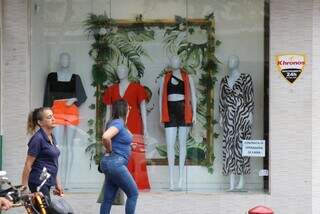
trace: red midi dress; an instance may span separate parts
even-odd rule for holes
[[[147,96],[146,92],[144,88],[141,84],[137,83],[130,83],[127,88],[123,96],[121,97],[119,88],[119,84],[115,84],[110,86],[105,90],[103,100],[104,104],[111,105],[115,101],[122,98],[128,102],[128,105],[131,107],[129,113],[127,121],[127,126],[130,131],[133,135],[133,149],[131,155],[129,159],[128,168],[134,179],[137,185],[139,190],[149,190],[150,188],[149,180],[146,165],[147,163],[145,155],[145,147],[143,139],[143,126],[140,108],[140,105],[142,101],[146,100]]]

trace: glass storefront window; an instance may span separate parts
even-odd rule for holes
[[[264,0],[210,1],[136,1],[133,5],[127,0],[110,1],[92,0],[88,1],[80,0],[75,1],[31,0],[31,67],[32,105],[35,107],[44,105],[51,106],[60,120],[55,132],[61,150],[60,167],[60,175],[65,187],[71,191],[99,191],[103,182],[104,176],[98,172],[96,164],[104,153],[99,141],[110,112],[110,105],[115,99],[122,98],[127,99],[131,108],[127,126],[134,135],[133,150],[128,167],[141,190],[161,191],[176,190],[199,192],[236,191],[246,192],[251,191],[261,192],[268,189],[268,178],[261,175],[268,171],[268,154],[264,157],[244,157],[242,149],[243,140],[263,140],[268,151],[268,101],[266,93],[268,86],[268,38],[268,5]],[[247,148],[259,151],[258,141],[249,141]]]

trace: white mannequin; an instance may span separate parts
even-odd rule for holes
[[[174,147],[176,140],[177,133],[178,133],[179,147],[179,177],[178,188],[182,190],[183,178],[183,172],[185,163],[186,155],[186,143],[189,131],[190,131],[190,127],[165,127],[165,133],[167,148],[167,153],[169,169],[169,176],[170,190],[174,190],[174,180],[173,176],[174,174],[174,170],[175,154]],[[172,71],[174,76],[182,80],[182,77],[180,69],[181,67],[181,62],[179,56],[172,56],[169,61]],[[190,89],[191,93],[191,98],[193,115],[192,122],[195,123],[196,121],[196,105],[197,105],[195,89],[193,81],[189,74]],[[160,82],[159,106],[160,112],[160,118],[162,118],[162,104],[163,86],[164,76]],[[168,94],[168,101],[179,101],[184,100],[184,95],[180,94]],[[172,79],[172,84],[178,84],[177,80]]]
[[[65,166],[61,166],[64,167],[64,187],[68,189],[68,181],[71,169],[72,169],[74,152],[73,149],[73,142],[76,132],[76,127],[72,125],[62,126],[64,125],[57,125],[53,131],[58,143],[62,143],[61,147],[64,149],[62,149],[61,162],[64,160]],[[59,70],[57,70],[57,75],[58,81],[64,82],[68,82],[70,81],[72,76],[72,72],[70,71],[70,67],[71,57],[69,53],[64,52],[60,54],[59,59]],[[77,98],[71,98],[67,99],[67,105],[70,105],[69,106],[73,104],[77,101]]]
[[[119,79],[119,92],[121,97],[123,97],[130,83],[128,79],[128,75],[129,71],[127,66],[123,65],[119,65],[117,68],[117,75]],[[143,125],[144,135],[146,137],[148,136],[147,125],[147,113],[145,100],[140,103],[140,108],[142,121]],[[106,108],[106,122],[110,119],[111,113],[111,105],[107,105]]]
[[[58,81],[62,82],[61,81],[67,82],[71,80],[72,74],[73,73],[69,72],[71,57],[69,53],[63,52],[65,53],[61,53],[59,57],[59,70],[57,70],[58,80]]]
[[[236,81],[240,76],[239,67],[239,57],[235,55],[231,55],[228,59],[228,65],[227,63],[229,73],[228,74],[228,79],[227,77],[228,84],[230,87],[231,88],[233,87]]]
[[[232,56],[229,56],[227,65],[228,69],[228,72],[227,81],[230,88],[233,88],[234,85],[236,81],[237,81],[241,74],[239,71],[239,57],[235,55],[230,55]],[[231,191],[236,190],[234,189],[240,190],[244,188],[244,175],[239,175],[239,181],[237,186],[235,186],[236,180],[236,175],[232,173],[230,175],[230,185],[229,190]],[[220,118],[219,123],[222,128],[223,126],[223,119],[220,115]],[[252,122],[252,118],[253,116],[251,112],[249,120]]]
[[[128,87],[130,83],[129,79],[128,78],[129,69],[128,68],[126,65],[120,64],[122,65],[118,65],[117,70],[116,72],[119,80],[119,91],[120,97],[122,97],[123,98]],[[142,119],[144,133],[144,137],[145,139],[148,135],[147,126],[147,115],[146,104],[144,100],[140,103],[141,120]],[[106,123],[110,120],[112,108],[111,110],[111,105],[107,105],[106,108]],[[116,196],[116,200],[118,199],[119,201],[123,200],[124,194],[122,193],[124,192],[119,189]]]

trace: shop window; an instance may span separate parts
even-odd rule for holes
[[[249,1],[245,0],[229,1],[150,1],[146,4],[142,1],[136,1],[136,5],[129,5],[128,0],[108,1],[74,1],[32,0],[31,12],[31,75],[32,105],[36,107],[44,105],[51,106],[62,119],[55,131],[61,151],[60,175],[65,186],[72,191],[79,189],[90,191],[99,189],[103,182],[104,176],[98,173],[96,166],[103,154],[103,148],[99,142],[110,112],[110,103],[119,98],[127,99],[131,108],[127,126],[134,135],[132,158],[128,166],[140,189],[149,189],[153,191],[179,190],[201,192],[232,191],[248,192],[253,191],[262,192],[268,190],[268,90],[269,6],[267,1]],[[73,104],[71,111],[68,104]],[[265,150],[265,156],[260,155]]]

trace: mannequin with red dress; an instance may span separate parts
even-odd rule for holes
[[[150,189],[149,181],[146,164],[145,151],[145,147],[143,139],[148,135],[147,128],[146,116],[147,114],[145,101],[147,97],[144,87],[139,83],[135,83],[129,82],[128,77],[128,70],[127,66],[123,65],[119,65],[117,68],[117,75],[119,79],[119,83],[111,85],[105,90],[104,95],[103,102],[107,105],[106,116],[106,121],[108,121],[110,117],[111,111],[111,104],[115,101],[121,98],[125,99],[128,103],[130,109],[127,121],[127,126],[130,131],[133,135],[132,150],[128,165],[128,168],[138,186],[139,190],[146,190]]]

